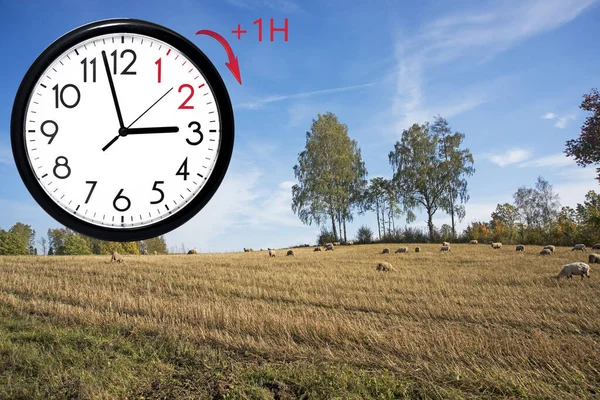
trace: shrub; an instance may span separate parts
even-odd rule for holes
[[[322,227],[320,233],[317,238],[317,242],[319,245],[323,245],[327,243],[332,243],[336,241],[333,232],[332,232],[328,230],[324,227]]]
[[[359,228],[357,235],[356,242],[360,244],[367,244],[372,242],[373,240],[373,232],[368,226],[364,225]]]

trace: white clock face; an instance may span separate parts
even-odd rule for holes
[[[219,109],[214,91],[196,65],[176,48],[151,37],[135,34],[111,34],[96,37],[79,43],[54,60],[35,85],[25,112],[24,135],[31,169],[48,196],[73,216],[99,226],[126,229],[154,224],[183,209],[200,191],[212,172],[219,154],[221,133]]]

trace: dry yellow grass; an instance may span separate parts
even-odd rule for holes
[[[288,363],[285,372],[276,366],[292,397],[308,391],[302,374],[307,365],[336,367],[342,375],[354,370],[368,375],[391,374],[395,378],[368,392],[382,399],[399,395],[388,390],[395,380],[403,382],[404,395],[437,398],[499,398],[503,396],[566,399],[594,398],[600,391],[600,269],[591,264],[591,279],[553,280],[563,264],[574,261],[587,262],[587,254],[560,247],[551,257],[539,257],[539,246],[526,246],[525,252],[516,252],[513,245],[495,251],[488,245],[451,245],[452,252],[439,252],[440,245],[422,245],[420,254],[410,244],[408,253],[393,254],[399,245],[339,246],[332,252],[313,252],[313,248],[295,249],[296,257],[285,257],[285,251],[278,251],[278,257],[270,258],[267,252],[157,256],[124,256],[124,264],[109,263],[110,256],[62,257],[0,257],[0,309],[8,310],[11,317],[100,332],[110,329],[138,338],[160,337],[200,348],[223,349],[245,372],[266,363],[275,366]],[[347,383],[341,396],[368,397],[359,388]],[[374,270],[379,261],[390,261],[398,272],[384,273]],[[237,381],[230,389],[235,394],[244,383]],[[113,394],[110,379],[102,389]],[[392,254],[379,254],[387,246]],[[199,397],[214,395],[209,389]],[[126,386],[117,393],[128,393]]]

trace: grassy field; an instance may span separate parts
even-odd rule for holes
[[[561,247],[550,257],[538,257],[539,247],[527,246],[524,253],[517,253],[511,245],[497,251],[486,245],[453,245],[451,253],[439,253],[439,245],[420,245],[423,252],[402,254],[380,254],[383,245],[338,247],[334,252],[313,253],[312,248],[296,249],[296,257],[286,257],[282,249],[271,259],[266,252],[159,256],[125,256],[125,264],[109,264],[110,256],[0,257],[0,399],[67,398],[208,398],[238,399],[335,398],[352,399],[431,398],[520,398],[577,399],[600,397],[600,273],[591,264],[591,279],[552,280],[565,262],[587,261],[587,254]],[[374,271],[378,261],[390,261],[397,270],[396,274]]]

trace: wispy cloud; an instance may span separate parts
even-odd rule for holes
[[[290,0],[225,0],[230,4],[237,7],[247,9],[267,8],[288,13],[296,12],[300,9],[299,4],[294,1]]]
[[[10,147],[0,144],[0,164],[11,165],[12,165],[14,161]]]
[[[258,109],[266,104],[288,100],[305,98],[313,96],[343,92],[367,88],[375,85],[375,81],[371,83],[334,88],[294,94],[288,95],[274,95],[237,105],[236,108],[247,109]]]
[[[556,116],[556,114],[551,112],[546,113],[544,116],[540,117],[543,119],[554,119]]]
[[[529,150],[518,148],[514,148],[500,154],[486,154],[482,157],[486,158],[493,163],[501,167],[502,167],[521,162],[529,158],[531,154]]]
[[[526,2],[514,1],[512,6],[507,7],[505,3],[495,9],[456,14],[442,17],[424,25],[416,35],[399,40],[397,46],[396,91],[392,104],[392,112],[396,120],[396,131],[400,131],[409,125],[430,118],[432,105],[427,103],[427,97],[424,88],[424,83],[432,80],[427,74],[431,68],[458,62],[480,63],[488,61],[501,52],[505,51],[525,40],[539,34],[556,28],[573,20],[597,0],[536,0]],[[489,100],[491,93],[483,92],[468,96],[458,92],[461,105],[454,112],[461,113],[470,110]],[[435,114],[448,107],[443,104],[436,104]],[[456,103],[451,99],[447,99],[447,104]]]
[[[550,155],[532,159],[526,162],[524,162],[518,165],[520,167],[534,167],[538,168],[545,167],[560,167],[564,166],[575,165],[575,161],[562,153],[558,153],[556,154]]]
[[[574,120],[575,119],[575,115],[573,114],[567,114],[569,115],[561,116],[554,125],[556,127],[560,129],[562,129],[566,128],[567,125],[570,120]]]

